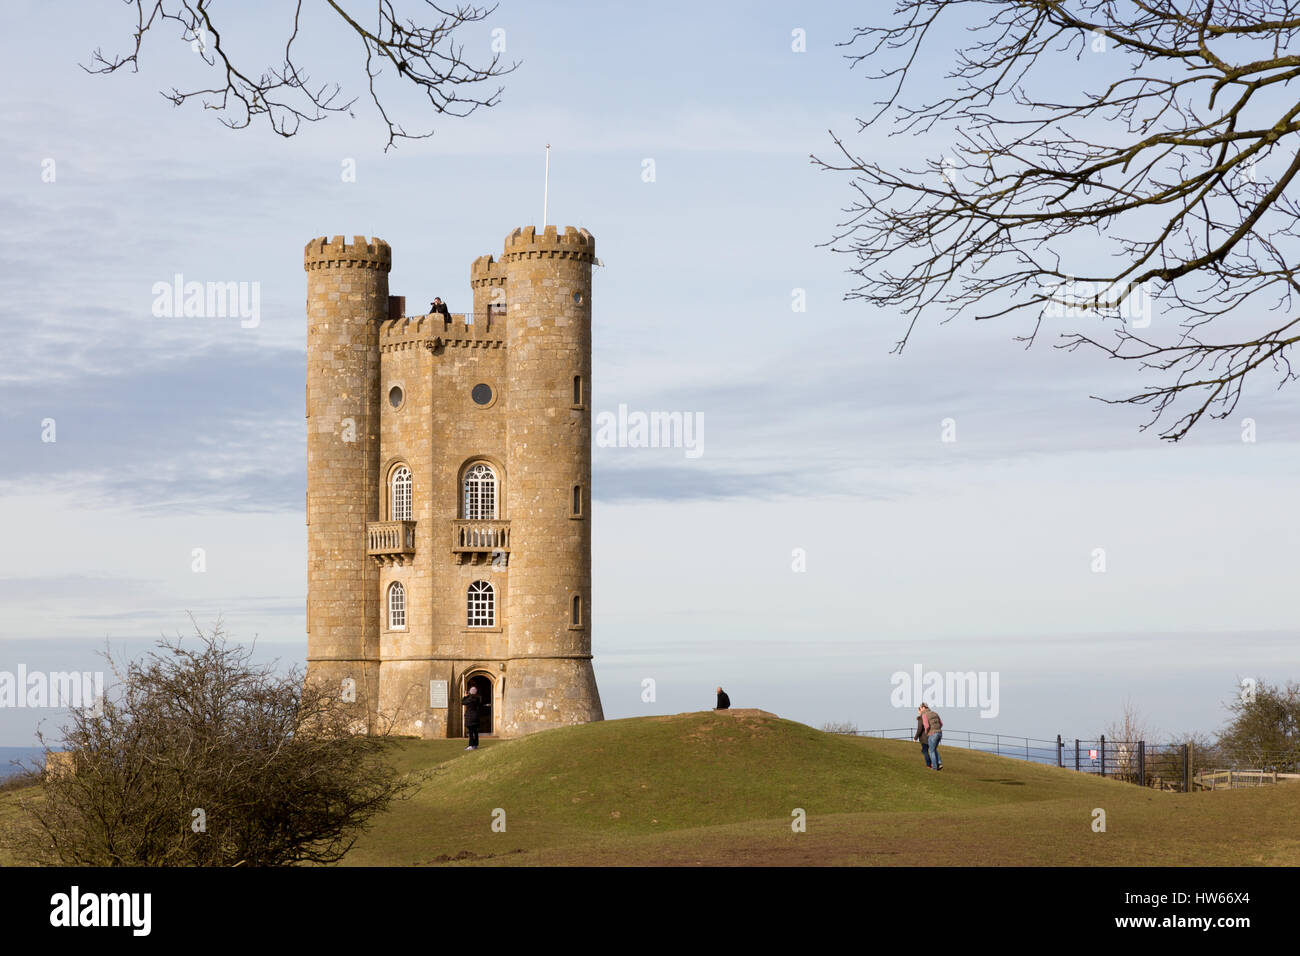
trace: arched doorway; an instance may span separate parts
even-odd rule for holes
[[[485,673],[477,673],[467,678],[465,694],[469,694],[471,688],[477,688],[478,695],[482,700],[480,707],[479,730],[480,735],[489,735],[493,733],[493,710],[494,700],[492,679]],[[462,729],[462,736],[468,736],[467,732]]]

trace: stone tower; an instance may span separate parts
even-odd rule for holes
[[[405,317],[404,300],[388,296],[389,246],[378,240],[314,239],[305,250],[308,285],[308,679],[321,678],[354,692],[368,729],[431,737],[463,734],[461,698],[472,685],[486,700],[484,733],[512,736],[603,717],[591,662],[591,408],[591,276],[595,244],[587,230],[518,228],[507,237],[501,260],[483,255],[471,265],[472,313]]]
[[[308,274],[306,409],[307,414],[308,486],[306,516],[308,531],[308,676],[351,683],[362,716],[368,716],[377,698],[379,671],[378,569],[367,551],[366,526],[375,516],[378,487],[380,355],[377,317],[387,313],[391,250],[385,242],[357,237],[348,245],[340,235],[333,240],[315,239],[305,249],[304,266]]]

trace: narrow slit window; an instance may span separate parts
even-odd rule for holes
[[[572,516],[581,516],[583,512],[582,506],[583,502],[582,485],[576,485],[573,487],[572,500]]]
[[[412,490],[411,473],[408,467],[400,466],[393,473],[391,485],[391,501],[390,506],[391,520],[411,520]]]
[[[395,582],[390,585],[388,598],[389,628],[394,629],[406,628],[406,606],[404,585],[400,582]]]
[[[580,595],[573,595],[571,605],[571,625],[577,627],[582,626],[582,599]]]
[[[580,407],[583,403],[583,389],[582,376],[578,375],[573,377],[573,404]]]

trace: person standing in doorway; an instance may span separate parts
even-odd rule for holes
[[[716,687],[717,699],[716,709],[721,710],[730,709],[730,702],[729,697],[723,690],[721,686]]]
[[[469,744],[465,750],[478,750],[479,737],[480,711],[482,700],[479,696],[477,687],[471,687],[468,695],[463,697],[462,703],[465,708],[464,717],[464,725],[469,738]]]

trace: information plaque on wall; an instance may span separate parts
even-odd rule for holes
[[[445,680],[430,680],[430,708],[437,709],[444,709],[448,707],[448,682]]]

